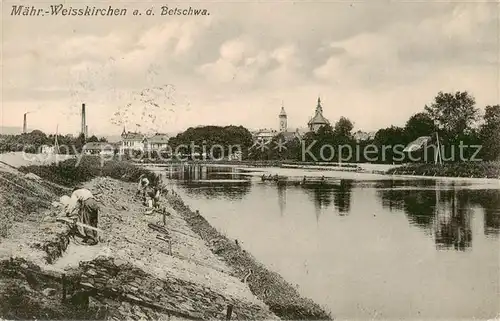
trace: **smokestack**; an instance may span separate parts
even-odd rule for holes
[[[23,127],[23,133],[26,134],[27,132],[27,113],[24,114]]]
[[[85,103],[82,103],[81,120],[81,134],[83,134],[86,139],[86,116],[85,107]]]
[[[89,137],[88,136],[88,125],[86,125],[85,128],[85,138]]]

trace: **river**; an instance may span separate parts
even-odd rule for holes
[[[473,183],[449,180],[395,179],[385,176],[332,172],[325,173],[324,182],[313,183],[321,173],[287,169],[286,176],[295,176],[296,183],[261,181],[259,170],[230,167],[190,166],[166,167],[161,170],[171,185],[193,209],[197,209],[214,226],[228,237],[239,240],[243,247],[269,268],[279,273],[289,282],[296,285],[300,293],[330,310],[336,319],[451,319],[494,318],[500,311],[500,256],[500,193],[498,181],[491,183]],[[280,173],[280,169],[261,169],[271,173]],[[299,184],[303,175],[308,176],[304,185]]]

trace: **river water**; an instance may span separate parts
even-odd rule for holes
[[[452,319],[493,318],[500,313],[500,237],[500,193],[498,181],[493,184],[413,179],[393,179],[389,177],[351,173],[329,172],[322,173],[288,169],[285,175],[294,176],[296,183],[262,181],[258,171],[231,167],[181,166],[161,169],[170,184],[193,209],[197,209],[214,226],[230,238],[239,240],[243,247],[269,268],[279,273],[298,288],[299,292],[325,307],[338,319]],[[321,184],[314,176],[323,175],[327,176]],[[304,175],[308,176],[304,185],[298,184]],[[278,173],[280,169],[266,169],[272,173]]]

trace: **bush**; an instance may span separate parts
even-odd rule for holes
[[[73,187],[90,180],[96,177],[105,176],[129,182],[133,182],[138,181],[140,176],[143,174],[154,184],[157,182],[158,178],[154,173],[131,163],[122,161],[114,160],[105,161],[101,167],[101,158],[98,156],[83,156],[79,163],[77,159],[69,159],[58,164],[42,165],[32,165],[19,168],[24,172],[30,172],[50,181],[64,186]]]
[[[397,174],[418,175],[427,176],[450,177],[464,177],[487,178],[500,178],[500,162],[463,162],[461,163],[446,163],[442,165],[436,164],[410,164],[388,170],[386,174]]]

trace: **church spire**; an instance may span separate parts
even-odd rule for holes
[[[318,113],[322,114],[323,110],[322,111],[321,100],[319,96],[318,97],[316,111],[316,113]]]
[[[286,116],[286,113],[284,107],[283,100],[282,102],[281,111],[279,115],[280,116]]]

